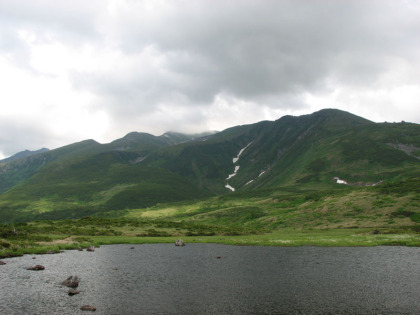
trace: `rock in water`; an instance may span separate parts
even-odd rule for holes
[[[69,277],[64,281],[60,284],[70,287],[75,288],[79,285],[79,279],[77,275],[75,276],[71,276]]]
[[[0,261],[0,265],[5,265],[6,263],[2,261]]]
[[[40,270],[44,270],[45,268],[44,266],[40,265],[34,265],[36,266],[25,268],[28,270],[33,270],[37,271]]]
[[[92,245],[88,247],[87,250],[88,251],[93,252],[95,249],[96,248]]]
[[[71,289],[68,291],[68,295],[71,296],[81,293],[77,290],[75,289]]]
[[[181,239],[177,239],[175,243],[175,246],[185,246],[185,242]]]
[[[96,308],[90,305],[85,305],[81,307],[81,310],[88,311],[96,311]]]

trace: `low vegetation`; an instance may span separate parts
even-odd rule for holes
[[[29,253],[41,253],[51,249],[57,251],[92,245],[126,243],[138,244],[145,243],[172,242],[181,237],[187,242],[212,242],[228,244],[247,245],[299,246],[304,245],[333,246],[366,246],[391,245],[420,246],[420,182],[416,177],[402,181],[374,187],[339,187],[333,190],[311,191],[300,191],[295,188],[276,190],[265,190],[248,194],[239,192],[200,200],[155,205],[151,207],[136,209],[128,209],[115,215],[113,211],[102,214],[107,216],[90,216],[77,219],[51,220],[42,220],[0,225],[0,256],[4,257]]]

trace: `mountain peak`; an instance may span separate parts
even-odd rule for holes
[[[12,161],[18,159],[27,157],[33,155],[45,152],[50,150],[49,149],[44,147],[40,149],[33,151],[25,149],[26,150],[17,153],[9,157],[2,160],[0,160],[0,163],[3,163]]]

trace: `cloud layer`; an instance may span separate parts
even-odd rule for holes
[[[142,131],[158,134],[171,130],[190,132],[218,129],[265,119],[276,119],[285,114],[302,114],[328,107],[340,108],[376,121],[406,121],[420,122],[420,43],[417,39],[420,32],[420,6],[417,1],[314,1],[310,0],[288,1],[220,1],[216,0],[186,1],[175,0],[111,1],[5,1],[0,2],[0,105],[0,158],[24,149],[52,148],[90,137],[105,143],[132,131]]]

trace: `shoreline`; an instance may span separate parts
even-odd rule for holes
[[[5,249],[0,254],[0,259],[12,258],[30,254],[34,255],[41,254],[56,254],[63,250],[77,250],[79,247],[85,249],[91,245],[98,247],[102,245],[121,245],[126,244],[130,245],[142,244],[175,243],[176,239],[182,238],[188,246],[189,243],[211,243],[238,246],[265,246],[288,247],[314,246],[319,247],[359,247],[392,246],[420,247],[420,234],[416,233],[373,234],[365,230],[353,230],[344,229],[340,230],[327,230],[275,231],[271,233],[246,235],[228,236],[172,236],[140,237],[127,235],[119,236],[86,236],[84,242],[74,242],[78,236],[60,235],[55,235],[56,239],[51,242],[42,242],[42,244],[31,245],[15,249]]]

